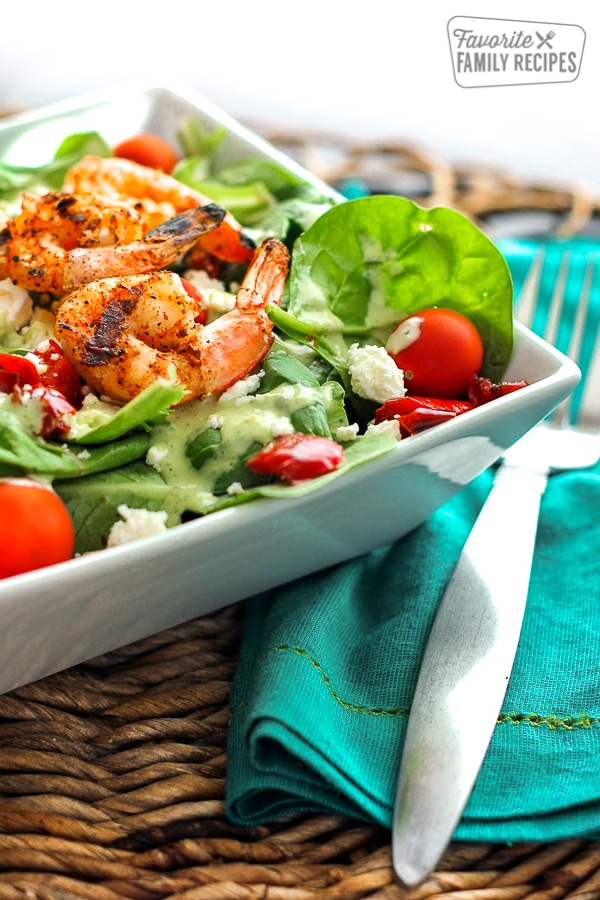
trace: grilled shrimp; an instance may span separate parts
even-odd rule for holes
[[[125,403],[158,379],[172,379],[172,372],[187,391],[181,402],[199,399],[226,389],[253,370],[263,359],[272,344],[272,323],[265,309],[267,303],[280,304],[288,269],[289,254],[285,245],[273,238],[264,242],[256,252],[238,293],[235,307],[205,327],[195,321],[198,311],[195,302],[186,292],[178,275],[170,271],[105,279],[88,284],[69,295],[58,310],[55,333],[71,363],[94,391]]]
[[[5,274],[23,288],[60,297],[72,289],[99,278],[153,271],[167,265],[195,244],[201,234],[219,226],[226,212],[213,204],[191,210],[162,223],[159,227],[148,232],[136,211],[123,204],[109,204],[65,193],[49,193],[42,196],[27,195],[23,198],[22,211],[0,231],[0,241],[4,254],[2,268]]]
[[[121,158],[103,158],[88,154],[70,169],[65,179],[64,190],[83,197],[92,197],[107,201],[127,204],[140,215],[147,228],[154,228],[174,215],[194,207],[209,204],[210,199],[161,171]],[[254,248],[254,242],[243,233],[239,224],[229,212],[218,229],[200,238],[199,245],[205,251],[225,261],[244,264],[251,260]]]

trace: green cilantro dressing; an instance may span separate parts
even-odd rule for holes
[[[298,384],[282,383],[270,391],[263,393],[244,393],[238,389],[199,401],[191,401],[170,411],[168,422],[155,426],[151,433],[147,462],[158,471],[166,484],[195,489],[200,507],[213,505],[218,494],[238,492],[238,479],[235,474],[243,470],[239,463],[259,445],[263,445],[278,435],[295,431],[290,418],[294,413],[318,403],[323,394],[317,389]],[[209,429],[218,430],[220,439],[214,446],[214,451],[195,466],[189,452],[189,445],[194,438]]]

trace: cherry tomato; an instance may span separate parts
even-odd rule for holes
[[[247,466],[258,474],[270,475],[278,477],[293,484],[312,479],[334,470],[340,466],[344,459],[343,449],[339,444],[327,438],[303,433],[292,434],[279,436],[265,446],[246,462]]]
[[[140,133],[117,144],[113,149],[114,156],[127,159],[143,165],[162,170],[167,174],[171,174],[178,160],[178,156],[170,145],[163,139],[155,135],[146,133]]]
[[[432,307],[417,312],[403,319],[390,335],[386,347],[398,367],[404,371],[405,387],[409,394],[456,399],[465,396],[472,376],[479,374],[483,362],[484,352],[483,343],[477,329],[467,317],[453,310],[440,307]]]
[[[60,498],[52,489],[32,480],[24,479],[8,479],[0,481],[0,532],[2,536],[0,558],[0,579],[65,561],[72,557],[75,543],[74,528],[68,510]]]

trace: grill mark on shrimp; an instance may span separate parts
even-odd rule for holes
[[[103,365],[108,362],[110,358],[122,356],[125,352],[125,348],[117,345],[126,325],[128,317],[136,306],[136,299],[111,301],[102,312],[92,335],[89,340],[85,341],[82,357],[83,364],[93,367]],[[140,289],[132,288],[131,293],[141,293]]]
[[[24,195],[21,212],[5,226],[0,215],[0,278],[9,277],[15,283],[26,289],[62,297],[85,284],[104,278],[155,271],[168,265],[193,246],[203,234],[219,228],[227,212],[215,204],[190,209],[148,232],[136,214],[127,206],[51,192],[42,196]]]
[[[197,303],[187,292],[179,276],[171,271],[104,279],[90,283],[70,294],[58,309],[55,333],[71,363],[92,389],[119,402],[127,402],[158,379],[177,380],[187,390],[180,403],[225,390],[250,372],[262,361],[273,341],[273,325],[266,310],[267,304],[280,304],[288,271],[290,251],[279,241],[269,238],[257,250],[237,295],[235,307],[206,326],[197,322]]]

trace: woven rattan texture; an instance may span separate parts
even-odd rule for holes
[[[442,895],[451,900],[559,900],[564,897],[588,900],[600,897],[600,845],[579,840],[525,846],[452,845],[434,876],[420,888],[408,894],[394,882],[388,831],[337,817],[307,816],[249,830],[229,823],[224,814],[228,696],[239,644],[241,607],[240,603],[0,697],[0,900],[35,898],[42,900],[99,900],[176,898],[180,900],[302,900],[316,898],[421,900]]]
[[[326,182],[342,189],[349,182],[357,180],[374,193],[396,193],[414,200],[424,206],[449,206],[463,213],[485,230],[493,231],[489,219],[499,214],[533,214],[533,227],[562,236],[571,236],[589,231],[599,237],[600,189],[577,179],[576,175],[571,179],[562,180],[526,177],[503,167],[479,161],[451,162],[425,146],[409,140],[396,139],[363,141],[326,132],[280,130],[261,123],[249,122],[250,126]],[[573,172],[577,171],[574,159]]]

